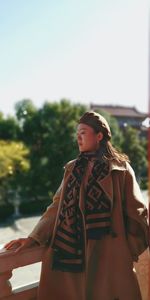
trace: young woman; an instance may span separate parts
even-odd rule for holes
[[[127,156],[118,152],[111,144],[111,133],[109,125],[103,116],[94,112],[87,112],[81,118],[78,123],[77,130],[77,140],[79,148],[79,156],[74,160],[67,163],[65,169],[63,180],[53,199],[53,204],[50,205],[30,235],[25,239],[20,239],[9,243],[5,245],[5,249],[10,249],[15,248],[19,251],[36,243],[41,245],[46,244],[47,248],[43,259],[41,275],[38,293],[38,300],[142,300],[141,295],[135,272],[133,270],[133,262],[138,260],[138,256],[148,247],[148,236],[147,213],[146,207],[142,204],[142,200],[139,187],[135,177],[134,172],[129,163]]]

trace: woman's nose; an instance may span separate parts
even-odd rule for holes
[[[77,136],[77,140],[80,141],[81,141],[81,135],[78,134]]]

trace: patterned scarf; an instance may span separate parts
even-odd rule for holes
[[[108,162],[103,160],[104,159],[97,158],[97,153],[81,153],[78,157],[67,184],[63,201],[58,220],[55,238],[52,247],[54,249],[53,264],[52,269],[71,272],[82,272],[85,268],[85,233],[86,235],[86,239],[100,239],[111,231],[111,205],[110,201],[103,191],[98,182],[108,174],[109,170]],[[94,159],[94,164],[90,175],[88,181],[85,193],[85,211],[81,212],[79,205],[80,189],[82,180],[87,167],[88,161]],[[86,229],[86,234],[84,229],[84,228]]]

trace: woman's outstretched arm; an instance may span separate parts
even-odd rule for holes
[[[60,197],[62,184],[61,184],[54,196],[53,199],[53,203],[49,206],[37,224],[27,238],[19,238],[11,241],[5,244],[4,247],[7,250],[15,250],[15,252],[19,252],[21,250],[34,246],[39,245],[43,245],[47,243],[52,233],[53,228],[57,211]]]
[[[39,221],[31,232],[28,237],[32,238],[33,239],[39,243],[41,245],[47,244],[49,241],[51,237],[53,230],[57,212],[62,188],[63,182],[63,180],[60,186],[55,194],[53,198],[53,203],[49,206],[47,208],[45,212],[42,216]]]

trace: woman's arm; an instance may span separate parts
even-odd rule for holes
[[[133,258],[136,262],[138,260],[138,256],[148,247],[148,212],[146,206],[144,205],[142,195],[133,170],[131,166],[127,163],[127,169],[125,178],[124,195],[124,210],[126,229],[128,244]]]
[[[16,249],[16,251],[19,251],[28,247],[36,245],[45,245],[50,241],[52,234],[54,226],[58,208],[62,189],[63,189],[63,185],[66,178],[70,173],[69,174],[70,167],[71,169],[73,163],[69,162],[64,167],[65,171],[63,179],[60,185],[53,198],[53,203],[49,206],[47,208],[45,212],[42,216],[37,224],[27,238],[20,238],[16,240],[13,240],[7,243],[4,247],[9,250],[10,249]]]
[[[50,238],[54,225],[56,215],[59,201],[60,197],[62,183],[61,185],[55,194],[53,198],[53,203],[48,207],[46,211],[41,218],[28,237],[24,238],[19,238],[15,240],[13,240],[5,244],[4,247],[7,250],[15,250],[15,252],[19,252],[19,251],[27,248],[30,247],[38,245],[43,245],[47,243]]]
[[[39,221],[31,232],[28,237],[30,237],[36,241],[41,245],[47,244],[50,239],[51,236],[53,231],[55,220],[57,212],[59,202],[62,188],[63,184],[63,180],[60,186],[55,194],[53,198],[53,203],[49,206],[47,208],[45,212],[42,216]]]

